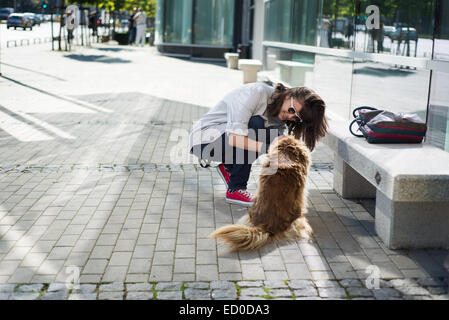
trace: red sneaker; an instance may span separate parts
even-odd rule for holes
[[[232,193],[229,192],[229,189],[226,194],[226,198],[225,200],[227,203],[240,205],[248,207],[251,207],[253,203],[254,199],[254,197],[251,193],[246,190],[237,190]]]
[[[226,188],[228,188],[230,180],[230,175],[226,170],[224,164],[220,164],[217,168],[217,170],[220,176],[223,180],[226,186]]]

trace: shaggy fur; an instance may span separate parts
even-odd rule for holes
[[[308,239],[313,231],[303,215],[306,211],[305,185],[310,164],[310,152],[304,143],[297,140],[290,135],[279,140],[269,148],[266,160],[262,167],[262,171],[260,175],[258,192],[254,199],[254,203],[246,215],[242,217],[236,225],[231,225],[220,228],[208,236],[212,238],[218,238],[230,247],[231,251],[245,251],[258,249],[276,239],[283,240],[293,240],[300,237]],[[276,168],[277,163],[277,169],[274,174],[271,168]]]

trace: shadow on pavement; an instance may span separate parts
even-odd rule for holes
[[[86,55],[74,54],[70,54],[68,55],[64,55],[64,57],[84,62],[91,62],[112,63],[129,63],[132,61],[119,58],[109,57],[105,55]]]

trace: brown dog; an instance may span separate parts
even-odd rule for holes
[[[258,192],[254,199],[254,203],[246,215],[242,217],[236,225],[225,226],[214,231],[209,237],[221,239],[225,243],[230,246],[231,251],[239,250],[244,251],[258,249],[277,238],[281,240],[293,240],[299,237],[308,238],[312,234],[312,229],[303,215],[306,211],[305,187],[310,163],[310,155],[309,150],[304,143],[297,140],[290,135],[279,140],[269,147],[267,158],[262,167],[262,171],[260,175]],[[272,169],[277,167],[276,172]]]

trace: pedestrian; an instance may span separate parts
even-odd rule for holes
[[[66,14],[64,24],[66,26],[67,34],[67,39],[69,44],[71,44],[71,40],[73,39],[73,28],[72,24],[74,24],[74,19],[72,16],[72,11],[70,10],[66,12]]]
[[[129,44],[135,43],[136,35],[136,24],[134,18],[137,12],[137,8],[134,8],[132,14],[128,20],[129,22]]]
[[[89,28],[93,29],[92,30],[92,36],[97,36],[97,21],[96,12],[94,11],[90,14],[89,19]]]
[[[288,88],[279,83],[275,88],[260,82],[245,85],[230,92],[207,113],[193,126],[189,139],[189,152],[202,160],[219,162],[217,169],[227,188],[225,202],[248,206],[252,205],[254,196],[246,190],[252,164],[259,156],[267,152],[269,145],[287,133],[292,135],[297,139],[303,139],[310,150],[314,149],[317,141],[326,134],[328,125],[325,116],[325,102],[312,90],[306,87]]]
[[[136,14],[133,18],[136,24],[136,43],[135,41],[136,46],[140,46],[140,42],[142,44],[142,48],[145,44],[146,40],[146,21],[147,17],[145,13],[143,12],[141,8],[139,8]]]

